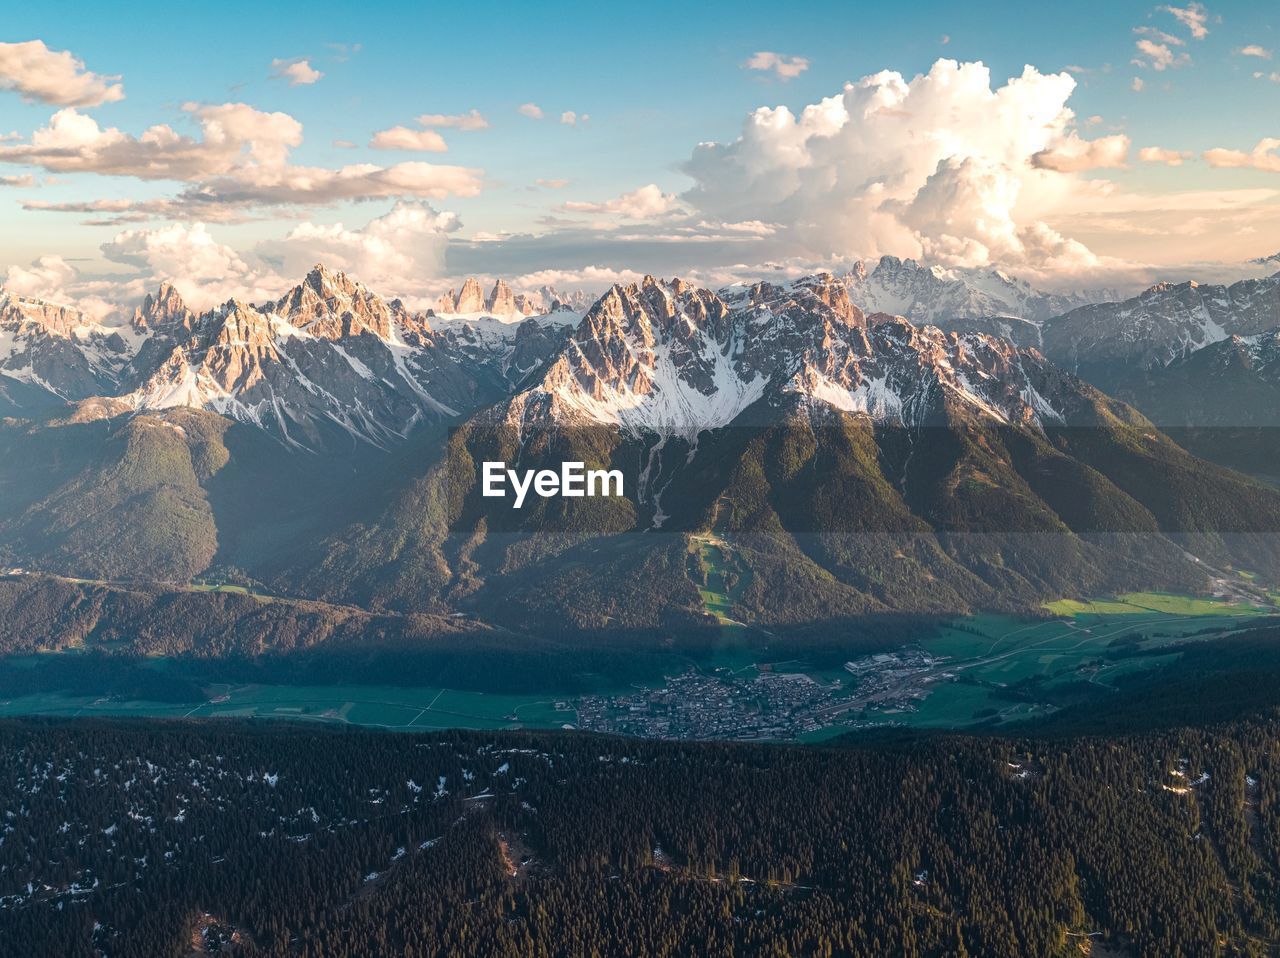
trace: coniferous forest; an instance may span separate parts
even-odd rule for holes
[[[1078,955],[1186,956],[1275,954],[1280,930],[1280,713],[1270,710],[1210,727],[1160,730],[1126,736],[928,737],[820,748],[630,740],[561,733],[463,732],[405,735],[230,722],[12,721],[0,726],[0,954],[16,956],[396,956],[659,955],[1023,956]]]

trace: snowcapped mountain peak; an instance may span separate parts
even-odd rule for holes
[[[76,328],[96,325],[87,315],[75,308],[49,302],[44,300],[5,293],[0,293],[0,323],[13,324],[26,324],[41,327],[54,335],[69,337]]]
[[[904,315],[917,323],[933,323],[950,329],[960,321],[970,321],[960,326],[967,330],[975,319],[1012,318],[1039,323],[1077,306],[1098,300],[1104,293],[1080,293],[1067,296],[1043,292],[995,267],[944,268],[936,265],[925,266],[914,260],[885,255],[870,272],[862,263],[843,277],[852,300],[868,312],[884,312]]]
[[[612,286],[587,314],[540,380],[510,401],[497,415],[524,425],[573,422],[614,425],[631,435],[679,436],[690,442],[702,431],[728,425],[759,401],[774,409],[799,403],[810,409],[831,409],[916,427],[958,410],[1038,428],[1065,415],[1049,397],[1063,392],[1062,376],[1038,353],[980,333],[958,335],[882,312],[868,317],[850,302],[844,283],[826,273],[779,284],[765,282],[726,288],[719,295],[677,280],[662,281],[647,277],[639,283]]]
[[[317,265],[307,275],[303,281],[263,311],[274,313],[295,327],[305,330],[311,335],[329,339],[344,339],[370,332],[381,339],[389,339],[396,323],[414,322],[399,299],[389,302],[343,272],[332,272],[322,265]],[[426,321],[420,319],[415,322],[422,326]]]
[[[473,320],[488,317],[515,323],[527,317],[565,309],[582,313],[592,302],[584,293],[560,294],[547,285],[538,291],[516,293],[504,279],[497,277],[488,295],[484,293],[480,281],[474,277],[467,277],[459,291],[452,289],[439,296],[431,310],[432,314],[445,318],[458,318]]]
[[[129,328],[117,329],[98,324],[80,310],[32,298],[0,292],[0,376],[30,389],[19,399],[1,384],[0,394],[20,408],[44,406],[51,401],[62,402],[117,388],[122,372],[133,357],[138,345],[138,336]]]
[[[779,316],[797,319],[802,315],[812,316],[821,321],[836,322],[845,325],[860,325],[865,322],[865,315],[850,299],[847,287],[830,273],[817,273],[777,285],[767,282],[760,282],[744,289],[740,287],[724,291],[724,295],[735,307],[748,306],[771,316]]]
[[[100,325],[70,308],[0,293],[0,398],[14,404],[75,402],[97,396],[102,414],[196,405],[261,428],[289,443],[315,449],[338,439],[390,447],[420,424],[463,415],[507,399],[493,414],[547,422],[611,424],[630,434],[688,437],[732,423],[748,409],[836,410],[913,427],[971,414],[1041,428],[1069,416],[1074,388],[1038,349],[1073,370],[1101,359],[1163,363],[1229,337],[1239,361],[1250,361],[1260,347],[1250,337],[1279,325],[1280,275],[1227,287],[1165,283],[1123,303],[1089,305],[1043,322],[1011,317],[1005,306],[1060,302],[996,268],[960,271],[887,256],[839,276],[824,272],[789,280],[742,283],[714,291],[679,278],[616,283],[593,302],[545,287],[534,294],[517,294],[505,280],[495,280],[488,295],[472,276],[434,328],[397,299],[384,299],[347,274],[318,265],[276,302],[258,306],[234,299],[198,316],[171,283],[162,283],[117,330]],[[539,313],[523,314],[537,296]]]
[[[1223,341],[1232,334],[1253,335],[1280,325],[1280,272],[1264,279],[1244,279],[1228,286],[1185,282],[1161,282],[1124,301],[1085,305],[1056,318],[1045,329],[1045,349],[1057,361],[1073,369],[1117,363],[1134,363],[1145,368],[1160,367],[1208,345]]]

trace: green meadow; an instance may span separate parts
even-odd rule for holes
[[[994,719],[1010,721],[1045,714],[1054,708],[1053,701],[1066,687],[1078,683],[1114,690],[1124,676],[1170,664],[1179,652],[1159,653],[1159,648],[1193,638],[1209,639],[1246,625],[1264,615],[1277,614],[1274,608],[1195,596],[1160,593],[1130,593],[1108,598],[1059,600],[1045,605],[1054,618],[1031,621],[1000,615],[976,615],[957,620],[921,645],[934,656],[945,657],[946,678],[930,684],[930,693],[915,712],[886,714],[884,718],[924,727],[957,727]]]
[[[0,715],[103,716],[129,716],[278,718],[382,727],[399,730],[463,727],[477,729],[521,727],[550,728],[573,723],[576,717],[571,708],[556,710],[557,701],[571,706],[567,699],[547,696],[514,696],[442,689],[365,686],[307,686],[247,685],[209,687],[209,699],[202,703],[170,704],[140,701],[122,701],[48,693],[18,697],[0,703]]]

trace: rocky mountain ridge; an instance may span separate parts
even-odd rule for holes
[[[1280,578],[1280,552],[1267,532],[1280,527],[1280,497],[1254,482],[1189,455],[1137,411],[1095,389],[1033,346],[860,308],[843,279],[828,274],[710,290],[678,279],[616,284],[582,313],[564,309],[514,322],[500,317],[417,313],[321,266],[278,299],[260,307],[234,300],[196,315],[171,288],[161,288],[109,336],[97,326],[10,302],[6,329],[35,337],[20,355],[61,348],[89,370],[81,394],[46,392],[62,405],[42,418],[26,411],[0,429],[0,561],[83,578],[187,582],[211,568],[282,594],[403,611],[478,615],[514,628],[630,629],[701,628],[707,623],[689,567],[696,536],[713,534],[732,544],[743,589],[734,618],[809,628],[850,615],[1037,608],[1049,598],[1151,587],[1200,589],[1208,567],[1241,567]],[[540,498],[521,511],[478,494],[476,463],[496,458],[523,469],[579,460],[622,470],[626,495],[581,501]],[[7,372],[3,383],[35,388]]]
[[[965,320],[1011,318],[1039,324],[1081,305],[1117,297],[1113,290],[1091,290],[1064,295],[1045,292],[996,268],[947,268],[923,265],[914,260],[884,255],[872,268],[860,261],[843,278],[852,300],[867,312],[882,312],[906,316],[918,324],[934,324]]]
[[[691,440],[702,431],[728,425],[756,402],[817,404],[910,428],[922,427],[948,402],[960,402],[1004,422],[1066,421],[1066,414],[1045,397],[1062,393],[1061,374],[1037,352],[982,333],[952,334],[880,312],[868,316],[850,301],[846,287],[829,273],[782,285],[763,283],[716,293],[679,281],[663,282],[647,276],[639,283],[614,287],[592,307],[540,381],[515,397],[511,410],[526,422],[588,422],[618,426],[631,434],[678,435]]]
[[[885,256],[877,265],[838,278],[823,274],[785,283],[741,284],[713,292],[679,280],[618,284],[591,304],[548,288],[519,296],[500,278],[486,295],[475,277],[422,314],[320,265],[276,301],[259,307],[233,301],[198,315],[168,282],[147,296],[123,326],[104,326],[69,308],[13,296],[0,298],[0,399],[15,416],[87,401],[79,415],[98,416],[186,406],[204,408],[268,431],[277,439],[310,448],[331,440],[393,446],[424,423],[449,421],[525,390],[521,414],[576,417],[638,431],[689,435],[726,424],[767,393],[773,403],[786,396],[880,417],[923,422],[943,396],[1008,419],[1035,420],[1063,413],[1044,397],[1054,391],[1045,372],[1052,363],[1112,389],[1129,380],[1106,379],[1106,368],[1155,370],[1234,335],[1253,336],[1280,326],[1280,274],[1227,287],[1161,283],[1124,302],[1083,304],[1046,320],[1036,317],[1085,298],[1047,295],[996,270],[943,270]]]

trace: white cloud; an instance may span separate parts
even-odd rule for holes
[[[1242,47],[1236,51],[1238,55],[1266,59],[1270,59],[1272,55],[1272,51],[1257,44],[1251,44]]]
[[[597,214],[614,214],[630,219],[642,220],[654,218],[672,212],[678,208],[678,200],[674,194],[666,194],[655,184],[649,184],[616,198],[602,202],[568,201],[561,206],[563,211]]]
[[[84,62],[67,51],[52,51],[40,39],[16,43],[0,43],[0,89],[14,90],[27,100],[65,106],[96,106],[124,99],[124,91],[119,76],[105,76],[86,71]]]
[[[561,189],[569,185],[570,181],[564,178],[539,178],[534,182],[539,186],[548,189]]]
[[[174,224],[154,230],[125,230],[100,247],[104,256],[114,262],[133,267],[149,286],[165,280],[170,281],[195,308],[205,309],[233,297],[254,300],[264,299],[269,295],[259,282],[260,272],[252,268],[231,248],[216,242],[203,223],[190,225]]]
[[[757,51],[741,65],[745,68],[756,71],[771,72],[779,79],[785,81],[797,77],[808,69],[810,64],[807,58],[796,56],[788,56],[772,51]]]
[[[323,73],[313,68],[307,58],[297,58],[292,60],[278,59],[272,60],[272,77],[286,80],[290,86],[310,85],[315,83],[323,77]]]
[[[1142,92],[1145,88],[1145,83],[1143,79],[1138,77],[1133,77],[1131,84],[1131,89],[1135,92]]]
[[[59,297],[69,283],[73,282],[77,276],[77,270],[60,256],[48,255],[39,258],[27,267],[13,265],[8,268],[3,285],[5,289],[18,295],[54,301],[59,301]]]
[[[1094,169],[1125,168],[1130,143],[1129,138],[1123,135],[1112,135],[1088,141],[1071,134],[1052,147],[1034,154],[1030,160],[1037,167],[1064,173],[1085,171]]]
[[[413,130],[403,126],[397,126],[375,133],[369,144],[370,148],[386,150],[399,150],[425,152],[447,152],[447,144],[441,135],[433,129]]]
[[[559,123],[572,126],[582,123],[587,123],[591,117],[585,113],[579,114],[574,111],[565,111],[560,114]]]
[[[1253,79],[1265,79],[1275,83],[1280,83],[1280,72],[1273,71],[1269,74],[1260,71],[1253,73]]]
[[[282,166],[290,150],[302,142],[302,125],[286,113],[263,113],[241,102],[213,106],[186,104],[183,108],[196,118],[202,129],[202,139],[181,135],[168,125],[151,126],[137,139],[113,127],[102,129],[95,119],[69,107],[55,113],[46,126],[35,131],[27,144],[0,148],[0,160],[40,166],[53,172],[90,172],[150,179],[190,180],[227,173],[250,164],[261,168]]]
[[[901,255],[926,258],[945,265],[1026,264],[1045,269],[1080,269],[1096,261],[1088,249],[1046,225],[1045,218],[1070,207],[1075,196],[1092,188],[1075,173],[1046,168],[1046,161],[1076,149],[1092,165],[1114,165],[1128,140],[1107,137],[1091,146],[1073,133],[1074,113],[1065,105],[1076,85],[1070,74],[1042,74],[1032,67],[994,90],[987,66],[943,59],[910,82],[892,70],[868,76],[794,115],[787,107],[761,108],[748,115],[739,138],[731,143],[701,143],[683,169],[697,184],[681,198],[704,216],[724,222],[761,221],[780,227],[770,246],[775,255],[805,257]]]
[[[281,240],[262,243],[255,252],[279,273],[287,277],[302,276],[315,262],[322,262],[331,268],[348,272],[372,288],[391,296],[404,297],[411,307],[422,306],[437,287],[444,270],[447,236],[462,226],[455,214],[436,210],[427,204],[404,202],[359,229],[350,229],[341,224],[325,225],[308,222],[300,224]]]
[[[536,290],[544,286],[552,287],[562,291],[578,289],[600,292],[615,284],[637,283],[643,279],[643,273],[628,269],[617,269],[596,264],[574,269],[545,269],[512,276],[508,281],[512,288],[518,290]]]
[[[715,223],[704,220],[697,224],[698,228],[709,233],[723,232],[759,236],[770,236],[775,234],[778,230],[777,226],[757,220],[744,221],[735,223]]]
[[[1190,63],[1190,56],[1184,52],[1175,54],[1170,45],[1144,38],[1136,41],[1136,47],[1139,55],[1131,61],[1135,65],[1149,67],[1158,72],[1171,68],[1176,68]]]
[[[535,103],[529,102],[521,105],[518,109],[519,113],[529,118],[536,120],[540,120],[544,118],[544,111]]]
[[[342,200],[403,197],[438,198],[448,195],[471,196],[480,191],[483,170],[410,161],[387,167],[370,164],[352,164],[335,169],[291,165],[290,152],[302,142],[302,125],[287,113],[265,113],[240,102],[217,105],[185,104],[184,109],[200,124],[201,137],[180,134],[168,125],[155,125],[136,138],[115,128],[102,129],[94,119],[69,107],[54,114],[47,126],[34,132],[28,143],[0,147],[0,161],[35,166],[54,172],[85,172],[152,180],[173,180],[193,184],[170,203],[185,209],[188,219],[205,219],[203,211],[215,206],[294,205],[326,204]]]
[[[429,128],[451,128],[463,131],[473,131],[489,128],[489,122],[478,110],[473,108],[464,114],[456,115],[434,114],[424,114],[417,117],[417,121],[421,126]]]
[[[1165,149],[1160,147],[1144,147],[1139,152],[1139,156],[1142,162],[1163,164],[1169,166],[1182,166],[1184,161],[1193,155],[1189,152]]]
[[[132,274],[88,284],[71,265],[49,256],[27,269],[11,268],[9,274],[16,285],[43,297],[84,306],[86,299],[122,305],[167,279],[193,308],[205,310],[233,298],[259,303],[276,299],[318,262],[349,273],[386,296],[402,296],[414,309],[427,303],[443,273],[447,235],[461,226],[456,216],[423,203],[403,202],[360,228],[302,222],[282,238],[264,241],[243,254],[216,240],[204,224],[172,224],[161,228],[125,230],[100,247],[106,259],[134,270]]]
[[[1280,138],[1264,138],[1249,152],[1220,148],[1210,149],[1203,154],[1203,158],[1211,166],[1219,168],[1248,168],[1271,172],[1280,172]]]
[[[1198,3],[1190,3],[1185,9],[1172,6],[1163,6],[1158,9],[1171,14],[1189,30],[1192,37],[1196,39],[1202,39],[1210,32],[1207,28],[1208,13],[1204,6]]]
[[[0,175],[0,186],[14,187],[23,188],[35,185],[35,179],[33,175],[28,174],[14,176]]]
[[[39,258],[26,267],[12,265],[1,276],[0,286],[15,294],[61,304],[73,305],[95,319],[104,319],[115,311],[119,302],[118,295],[131,293],[127,285],[117,280],[86,280],[76,267],[60,256],[48,255]]]

